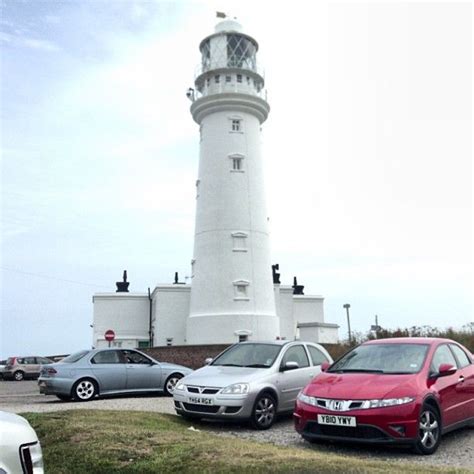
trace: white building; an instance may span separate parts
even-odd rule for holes
[[[261,128],[269,113],[263,77],[257,66],[258,42],[243,32],[240,24],[233,20],[224,20],[217,24],[215,32],[200,43],[201,65],[194,87],[188,90],[193,118],[200,127],[200,153],[198,178],[196,182],[196,213],[194,253],[191,263],[192,285],[158,285],[151,294],[127,293],[124,285],[115,293],[94,294],[94,347],[105,345],[104,334],[109,328],[116,332],[115,344],[130,347],[146,346],[151,341],[153,345],[214,344],[231,343],[245,339],[266,340],[300,338],[320,342],[337,342],[337,325],[324,323],[323,297],[303,295],[296,287],[281,286],[275,272],[272,279],[268,223],[264,193],[263,169],[260,142]]]

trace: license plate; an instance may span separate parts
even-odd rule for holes
[[[324,415],[318,414],[317,420],[319,424],[329,425],[342,426],[348,426],[353,427],[357,426],[356,421],[356,417],[351,416],[329,415]]]
[[[213,405],[213,399],[200,397],[188,397],[189,404],[190,403],[194,404],[207,405]]]

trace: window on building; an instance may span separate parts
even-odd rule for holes
[[[237,81],[238,83],[242,83],[242,76],[241,74],[237,74]]]
[[[209,88],[210,84],[210,80],[209,76],[206,80],[206,84]]]
[[[233,158],[233,170],[242,170],[242,158]]]
[[[232,235],[233,243],[233,251],[238,252],[247,252],[247,242],[248,234],[244,232],[235,232],[230,235]]]
[[[226,75],[226,82],[229,83],[231,82],[231,76],[230,75]]]
[[[238,280],[233,282],[234,286],[234,299],[237,300],[249,300],[248,294],[248,290],[249,282],[245,280]]]
[[[122,341],[113,341],[111,345],[112,347],[116,347],[121,348],[122,346]]]
[[[166,338],[166,345],[168,346],[172,346],[173,344],[173,338]]]
[[[248,335],[241,335],[237,336],[239,337],[239,342],[244,342],[248,341]]]
[[[138,341],[138,348],[147,348],[151,345],[149,345],[149,341],[147,340],[141,340],[143,341]]]
[[[241,120],[239,119],[232,119],[231,126],[232,131],[241,131]]]
[[[196,200],[199,196],[200,184],[200,180],[197,180],[196,183]]]
[[[220,75],[215,75],[214,77],[215,83],[219,83],[220,81]]]
[[[246,76],[247,84],[250,84],[250,77],[248,76]]]

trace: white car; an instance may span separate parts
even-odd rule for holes
[[[44,474],[42,450],[40,443],[34,430],[25,418],[15,414],[0,411],[0,474],[9,473]]]

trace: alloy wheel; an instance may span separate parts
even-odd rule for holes
[[[266,428],[270,427],[273,423],[275,416],[275,402],[271,397],[267,396],[262,396],[257,402],[255,408],[255,421],[258,426],[262,428]]]
[[[419,429],[420,437],[420,441],[424,448],[431,450],[436,444],[438,440],[439,436],[439,425],[437,420],[434,414],[431,410],[426,410],[421,414],[420,418]]]
[[[95,394],[95,386],[93,382],[89,380],[81,380],[77,385],[75,391],[77,398],[83,401],[86,401],[91,399]]]
[[[22,371],[18,371],[14,373],[14,380],[17,381],[22,381],[24,378],[24,373]]]
[[[166,380],[164,390],[167,395],[172,395],[176,386],[178,382],[182,377],[182,375],[178,374],[173,374]]]

